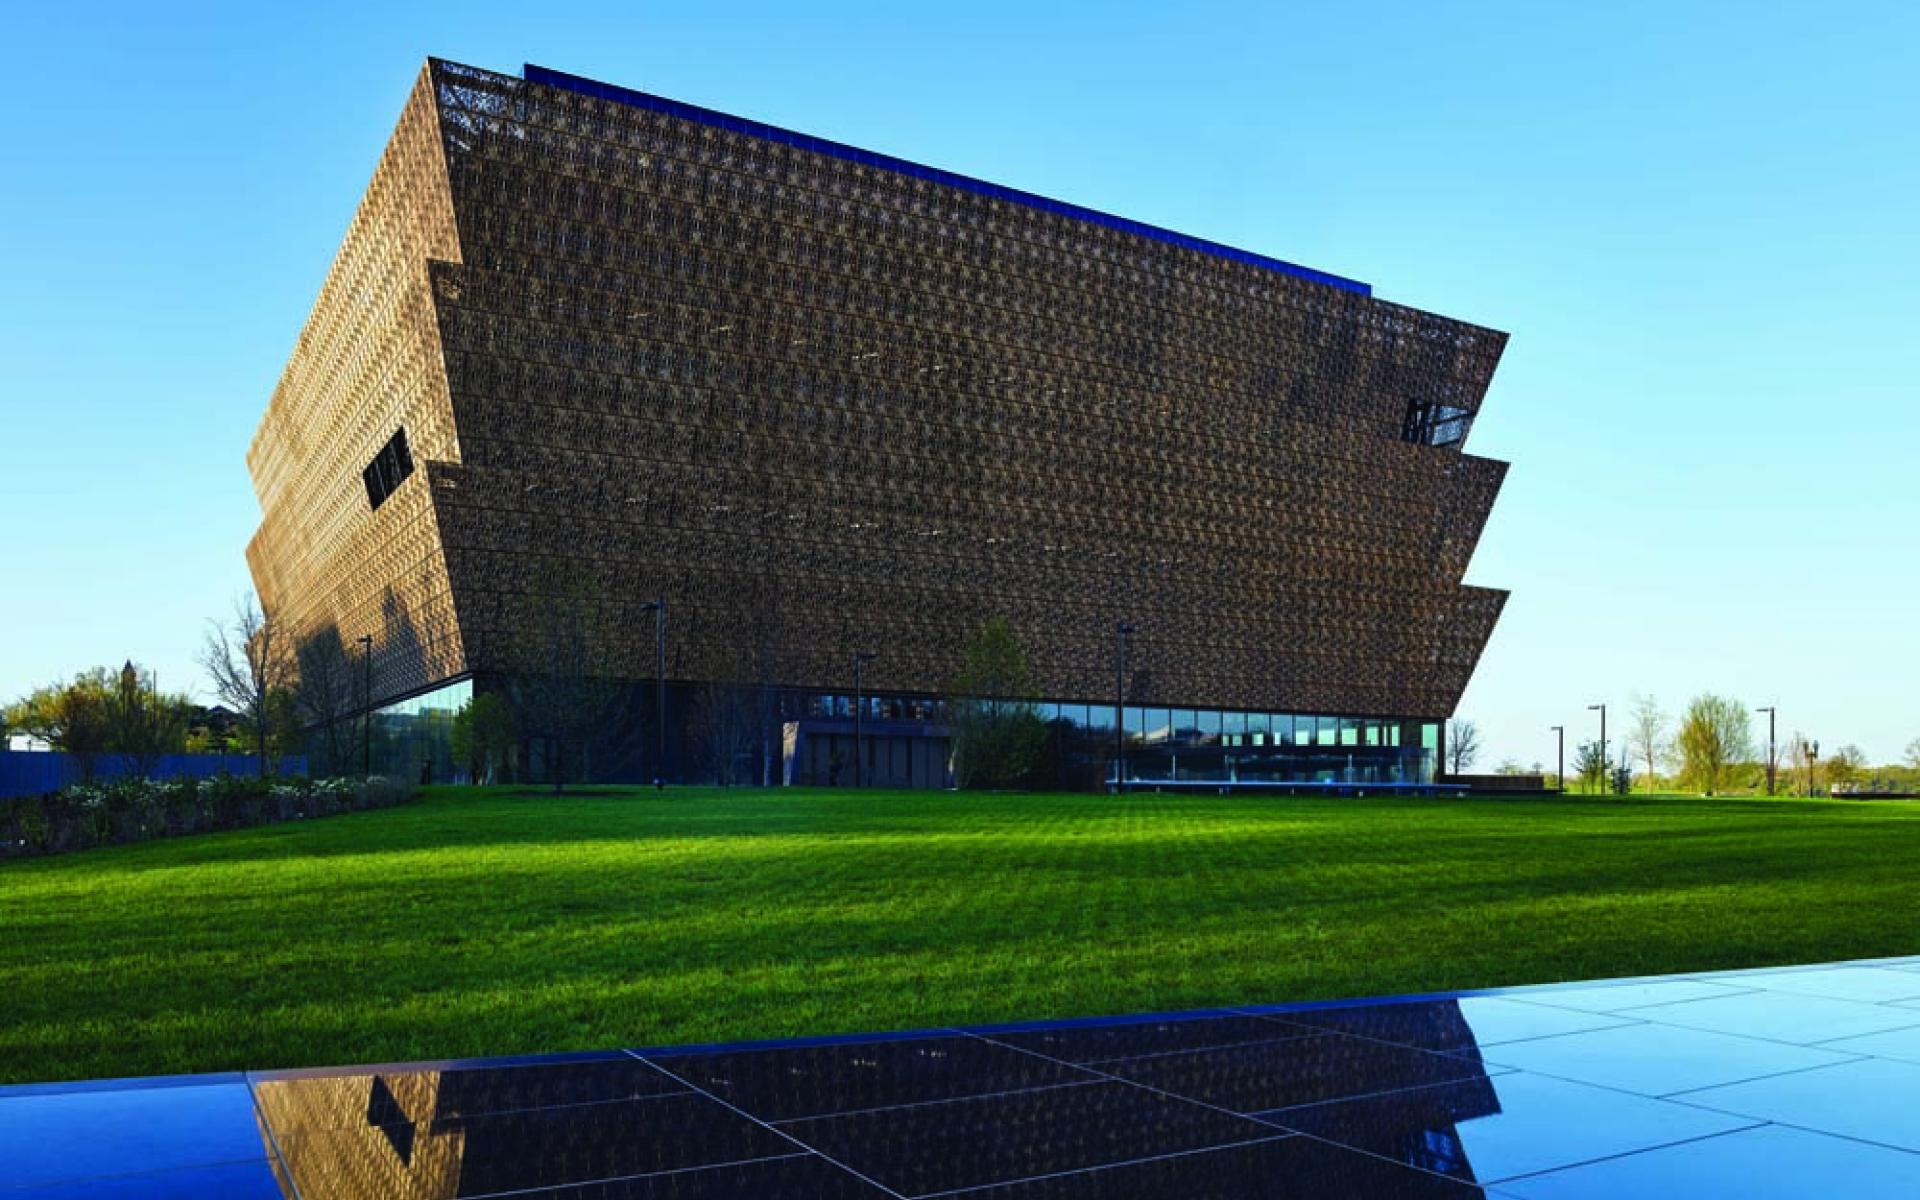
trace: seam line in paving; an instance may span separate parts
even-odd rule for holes
[[[1106,1083],[1106,1079],[1090,1078],[971,1095],[947,1097],[840,1111],[826,1112],[767,1120],[770,1126],[781,1126],[804,1122],[829,1120],[837,1118],[952,1104],[1017,1095],[1023,1095]]]
[[[303,1200],[301,1190],[279,1142],[279,1134],[262,1106],[251,1077],[242,1077],[246,1088],[250,1106],[261,1129],[265,1132],[270,1152],[270,1163],[279,1167],[275,1173],[295,1194],[288,1200]]]
[[[1868,1060],[1874,1056],[1857,1054],[1848,1057],[1839,1062],[1823,1063],[1777,1071],[1772,1071],[1717,1083],[1682,1089],[1660,1094],[1654,1098],[1665,1100],[1719,1088],[1737,1086],[1761,1080],[1772,1079],[1849,1065]]]
[[[690,1089],[683,1086],[673,1090],[643,1095],[591,1100],[569,1101],[546,1105],[527,1105],[461,1114],[440,1119],[468,1123],[531,1113],[582,1109],[669,1099],[697,1095]],[[373,1125],[366,1124],[294,1126],[287,1130],[292,1134],[307,1136],[365,1128],[381,1128],[392,1125],[411,1125],[421,1123],[411,1118],[405,1118]]]
[[[1673,1099],[1673,1103],[1754,1122],[1754,1125],[1728,1132],[1740,1132],[1762,1126],[1776,1126],[1800,1132],[1898,1152],[1914,1157],[1920,1157],[1920,1150],[1887,1142],[1879,1141],[1857,1135],[1776,1118],[1760,1118],[1681,1099]]]
[[[1661,1008],[1687,1004],[1730,999],[1737,996],[1759,994],[1769,989],[1717,985],[1726,989],[1722,994],[1674,1000],[1654,1001],[1604,1011],[1554,1003],[1546,997],[1552,993],[1539,993],[1513,994],[1487,998],[1509,999],[1515,1002],[1553,1010],[1557,1012],[1582,1014],[1599,1018],[1606,1018],[1643,1012],[1652,1008]],[[1627,1016],[1627,1020],[1647,1020],[1652,1019]]]
[[[1466,1062],[1485,1067],[1496,1067],[1490,1074],[1518,1069],[1488,1062],[1483,1058],[1484,1050],[1477,1046],[1473,1049],[1440,1050],[1405,1042],[1391,1040],[1377,1036],[1328,1027],[1301,1026],[1309,1036],[1324,1036],[1345,1038],[1395,1049],[1408,1050],[1461,1062]],[[1543,1040],[1540,1038],[1525,1038],[1496,1044],[1501,1045],[1516,1044],[1523,1041]],[[1646,1022],[1622,1022],[1622,1025],[1647,1023]],[[1255,1012],[1248,1015],[1271,1019]],[[1195,1051],[1173,1051],[1165,1053],[1189,1053]],[[1562,1034],[1541,1036],[1543,1037],[1569,1036]],[[1298,1039],[1275,1039],[1275,1041],[1285,1041]],[[1407,1089],[1386,1089],[1390,1091]]]
[[[183,1075],[62,1080],[0,1084],[0,1103],[74,1095],[156,1091],[233,1085],[246,1082],[245,1072],[233,1071]]]
[[[1158,1096],[1164,1096],[1169,1100],[1178,1100],[1184,1104],[1197,1104],[1202,1108],[1209,1108],[1215,1112],[1247,1121],[1253,1121],[1259,1125],[1267,1125],[1267,1121],[1261,1121],[1260,1117],[1253,1117],[1229,1108],[1222,1108],[1217,1104],[1211,1104],[1205,1100],[1199,1100],[1193,1096],[1184,1096],[1178,1092],[1170,1092],[1149,1083],[1140,1083],[1139,1079],[1126,1079],[1120,1075],[1112,1075],[1095,1068],[1084,1068],[1116,1083],[1124,1083],[1129,1087],[1136,1087],[1143,1092],[1153,1092]],[[1061,1062],[1056,1058],[1052,1058],[1036,1050],[1024,1050],[1018,1046],[1008,1046],[1008,1050],[1020,1050],[1021,1054],[1032,1054],[1037,1058],[1043,1058],[1048,1062]],[[979,1037],[979,1041],[999,1045],[1007,1043],[995,1043],[991,1037],[982,1037],[976,1033],[968,1033],[968,1037]],[[1285,1133],[1292,1133],[1289,1128]],[[1299,1039],[1290,1039],[1291,1042]]]
[[[1191,1097],[1181,1095],[1089,1067],[1082,1067],[1099,1075],[1105,1080],[1187,1103],[1195,1104],[1220,1113],[1242,1119],[1252,1119],[1246,1114]],[[1015,1046],[1006,1047],[1051,1062],[1062,1062],[1040,1053]],[[1007,1045],[983,1036],[968,1033],[968,1036],[997,1045]]]
[[[1326,1032],[1302,1027],[1297,1033],[1270,1038],[1253,1039],[1207,1046],[1187,1047],[1130,1055],[1118,1055],[1089,1060],[1074,1064],[1083,1068],[1104,1064],[1134,1062],[1171,1056],[1177,1054],[1216,1050],[1233,1050],[1292,1041]]]
[[[1310,1033],[1346,1037],[1396,1048],[1413,1050],[1445,1057],[1486,1064],[1484,1056],[1489,1049],[1497,1051],[1499,1047],[1627,1027],[1655,1023],[1644,1019],[1630,1018],[1592,1029],[1578,1030],[1508,1039],[1488,1046],[1477,1045],[1471,1050],[1464,1048],[1442,1050],[1399,1041],[1394,1041],[1378,1036],[1329,1027],[1301,1026]],[[1270,1020],[1275,1018],[1257,1013],[1244,1014]],[[1598,1017],[1609,1017],[1611,1014],[1586,1014]],[[1562,1012],[1576,1012],[1581,1010],[1557,1009]],[[1181,1053],[1186,1051],[1173,1051],[1165,1053]],[[1282,1038],[1273,1041],[1293,1040]]]
[[[1920,1023],[1916,1023],[1862,1033],[1856,1033],[1828,1039],[1818,1042],[1804,1044],[1816,1048],[1823,1048],[1835,1042],[1850,1040],[1856,1038],[1903,1032],[1915,1029]],[[1920,1017],[1920,1010],[1910,1009],[1908,1011]],[[1888,1058],[1888,1061],[1909,1061],[1904,1060]],[[1869,1057],[1888,1057],[1881,1055],[1869,1055]]]
[[[1765,1127],[1773,1122],[1749,1118],[1745,1118],[1753,1123],[1723,1131],[1654,1144],[1633,1150],[1601,1155],[1556,1166],[1504,1177],[1491,1182],[1495,1187],[1552,1173],[1590,1166],[1601,1163],[1708,1141],[1717,1138],[1746,1133]]]
[[[700,1094],[782,1139],[816,1155],[830,1164],[900,1200],[908,1200],[902,1194],[841,1162],[832,1156],[765,1122],[703,1088],[632,1051],[626,1051],[634,1058],[680,1082]]]
[[[1485,1190],[1492,1187],[1477,1180],[1468,1182],[1371,1150],[1343,1143],[1325,1136],[1294,1130],[1295,1136],[1327,1146],[1337,1150],[1399,1167],[1425,1177],[1444,1179],[1470,1188],[1479,1187]]]
[[[257,1163],[269,1164],[270,1169],[277,1157],[269,1152],[258,1155],[235,1159],[220,1159],[131,1170],[117,1170],[94,1174],[69,1175],[28,1183],[0,1182],[0,1198],[21,1195],[30,1196],[46,1190],[76,1185],[156,1177]]]
[[[557,1191],[671,1176],[770,1162],[775,1162],[820,1156],[811,1151],[797,1151],[792,1153],[733,1160],[629,1175],[612,1176],[550,1184],[499,1192],[477,1193],[460,1200],[507,1200],[512,1197],[546,1195]]]
[[[1753,1038],[1782,1046],[1806,1049],[1821,1049],[1831,1042],[1843,1041],[1852,1038],[1907,1031],[1920,1027],[1920,1022],[1845,1035],[1816,1042],[1792,1042],[1748,1032],[1739,1033],[1696,1025],[1683,1025],[1673,1022],[1651,1022],[1667,1027],[1702,1032],[1718,1033],[1723,1035]],[[1878,1055],[1866,1055],[1865,1057],[1883,1057]]]
[[[1336,1149],[1393,1165],[1426,1177],[1442,1179],[1470,1188],[1478,1188],[1490,1195],[1502,1195],[1499,1189],[1510,1183],[1613,1159],[1629,1157],[1654,1150],[1666,1149],[1759,1128],[1769,1122],[1757,1122],[1751,1125],[1616,1154],[1586,1159],[1489,1181],[1477,1179],[1465,1180],[1368,1149],[1341,1142],[1325,1136],[1299,1131],[1296,1136],[1323,1144]]]
[[[1298,1136],[1386,1162],[1427,1175],[1477,1186],[1492,1188],[1519,1180],[1617,1158],[1630,1157],[1634,1155],[1748,1131],[1776,1123],[1742,1114],[1728,1114],[1709,1109],[1719,1115],[1729,1115],[1751,1123],[1726,1130],[1684,1138],[1631,1150],[1574,1161],[1489,1181],[1475,1180],[1467,1181],[1362,1147],[1342,1142],[1328,1136],[1303,1130],[1290,1130]],[[1302,1108],[1330,1106],[1346,1102],[1340,1099],[1274,1110],[1265,1110],[1251,1119],[1267,1122],[1273,1117]],[[1404,1092],[1451,1086],[1446,1083],[1398,1090]],[[1377,1096],[1397,1093],[1374,1093]],[[1355,1097],[1362,1100],[1370,1097]]]
[[[1796,1042],[1744,1030],[1739,1031],[1666,1019],[1653,1010],[1683,1009],[1690,1005],[1716,1002],[1726,997],[1710,997],[1681,1001],[1665,1002],[1628,1011],[1647,1015],[1635,1018],[1635,1022],[1688,1031],[1713,1033],[1724,1036],[1745,1038],[1781,1046],[1803,1049],[1824,1047],[1826,1043],[1913,1029],[1920,1026],[1920,1021],[1862,1032],[1854,1032],[1815,1042]],[[1901,1004],[1863,1002],[1774,992],[1785,999],[1822,1000],[1868,1008],[1904,1008]],[[1920,1009],[1909,1009],[1916,1017],[1920,1017]],[[1753,994],[1766,989],[1752,989]]]
[[[1336,1105],[1403,1095],[1410,1093],[1480,1082],[1471,1076],[1458,1079],[1388,1088],[1345,1096],[1336,1096],[1272,1108],[1261,1109],[1254,1113],[1238,1114],[1265,1124],[1274,1124],[1278,1115],[1303,1109]],[[1501,1067],[1486,1074],[1488,1080],[1528,1074],[1512,1068]],[[1304,1136],[1313,1136],[1303,1130],[1291,1130]]]
[[[1297,1139],[1298,1135],[1282,1131],[1273,1136],[1253,1138],[1219,1145],[1165,1153],[1072,1169],[934,1192],[917,1194],[916,1200],[933,1200],[938,1197],[952,1196],[992,1189],[1088,1174],[1149,1163]]]
[[[370,1075],[433,1071],[448,1073],[477,1070],[499,1071],[594,1065],[627,1060],[625,1049],[614,1050],[512,1055],[495,1057],[434,1059],[299,1067],[261,1068],[234,1072],[238,1081],[253,1083],[294,1082]],[[165,1086],[196,1086],[191,1083]],[[4,1089],[0,1089],[0,1098],[4,1098]]]
[[[1798,991],[1784,987],[1771,987],[1762,990],[1788,998],[1801,999],[1833,1000],[1890,1008],[1904,1008],[1920,1001],[1920,993],[1881,998],[1864,998],[1856,996],[1836,996],[1829,993]]]
[[[1691,1005],[1715,1003],[1743,996],[1748,997],[1769,995],[1788,1000],[1816,1000],[1840,1004],[1874,1008],[1888,1006],[1877,1002],[1869,1002],[1830,997],[1810,996],[1803,993],[1790,993],[1764,988],[1747,988],[1728,996],[1694,997],[1690,999],[1662,1001],[1617,1011],[1646,1013],[1652,1010],[1684,1009]],[[1640,1019],[1656,1022],[1660,1019],[1656,1016],[1648,1016]]]
[[[1498,1071],[1489,1073],[1489,1079],[1505,1078],[1512,1076],[1530,1076],[1547,1079],[1577,1087],[1591,1088],[1627,1097],[1651,1102],[1672,1100],[1676,1103],[1682,1103],[1676,1098],[1692,1091],[1702,1091],[1734,1086],[1748,1082],[1848,1065],[1853,1062],[1862,1061],[1868,1056],[1860,1056],[1845,1062],[1827,1063],[1775,1072],[1668,1093],[1652,1093],[1637,1091],[1618,1085],[1571,1077],[1542,1070],[1500,1064]],[[1747,1114],[1726,1113],[1747,1120],[1764,1120]],[[1420,1085],[1416,1088],[1399,1090],[1414,1090],[1437,1085]],[[1696,1108],[1707,1107],[1700,1105],[1687,1105]],[[1331,1104],[1340,1101],[1315,1102]]]

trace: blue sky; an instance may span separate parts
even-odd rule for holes
[[[1489,758],[1549,759],[1553,722],[1588,729],[1586,704],[1651,692],[1673,709],[1702,688],[1781,706],[1783,726],[1892,760],[1919,731],[1915,463],[1920,454],[1920,69],[1920,6],[1901,4],[1015,4],[524,5],[469,0],[457,5],[40,5],[10,9],[0,233],[0,563],[0,696],[90,664],[133,656],[159,667],[164,684],[203,686],[191,657],[204,621],[249,584],[241,552],[258,516],[242,460],[246,444],[421,60],[431,53],[512,72],[529,60],[817,133],[1365,279],[1383,297],[1509,330],[1513,338],[1470,448],[1515,464],[1468,578],[1515,593],[1462,707],[1489,735]]]

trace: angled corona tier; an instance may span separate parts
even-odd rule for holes
[[[1114,718],[1116,624],[1132,623],[1126,725],[1143,751],[1188,746],[1190,770],[1235,770],[1200,749],[1298,750],[1274,777],[1431,780],[1437,723],[1452,712],[1506,598],[1461,580],[1506,466],[1462,452],[1506,335],[1377,299],[1362,283],[665,99],[529,66],[520,78],[434,60],[422,72],[256,435],[248,461],[265,517],[247,553],[265,607],[308,636],[366,639],[376,708],[456,682],[511,680],[524,666],[525,631],[557,589],[586,584],[601,601],[590,661],[607,678],[641,684],[654,678],[653,597],[668,603],[666,675],[682,698],[703,683],[755,680],[778,691],[791,777],[815,778],[837,759],[853,652],[875,652],[864,674],[881,737],[938,739],[937,704],[981,623],[1004,617],[1021,639],[1049,719],[1094,731]],[[930,781],[923,754],[901,776],[882,739],[873,781]]]

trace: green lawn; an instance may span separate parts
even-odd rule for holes
[[[602,1048],[1388,993],[1920,952],[1920,807],[1837,802],[1728,799],[1443,801],[719,791],[548,796],[445,788],[406,808],[0,865],[0,1081]]]

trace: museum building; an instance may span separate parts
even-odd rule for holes
[[[987,621],[1006,620],[1023,647],[1049,742],[1038,785],[1097,787],[1112,781],[1118,755],[1141,786],[1431,786],[1442,735],[1507,596],[1462,581],[1506,465],[1464,452],[1505,334],[1379,299],[1361,282],[881,154],[534,65],[514,76],[432,59],[420,74],[254,437],[247,460],[264,516],[247,554],[264,608],[303,639],[341,646],[364,678],[384,769],[446,780],[461,773],[444,746],[449,715],[478,690],[507,697],[525,734],[518,770],[537,778],[556,741],[535,718],[540,681],[586,672],[604,685],[609,714],[581,761],[595,778],[941,786],[950,781],[945,709],[965,648]]]

